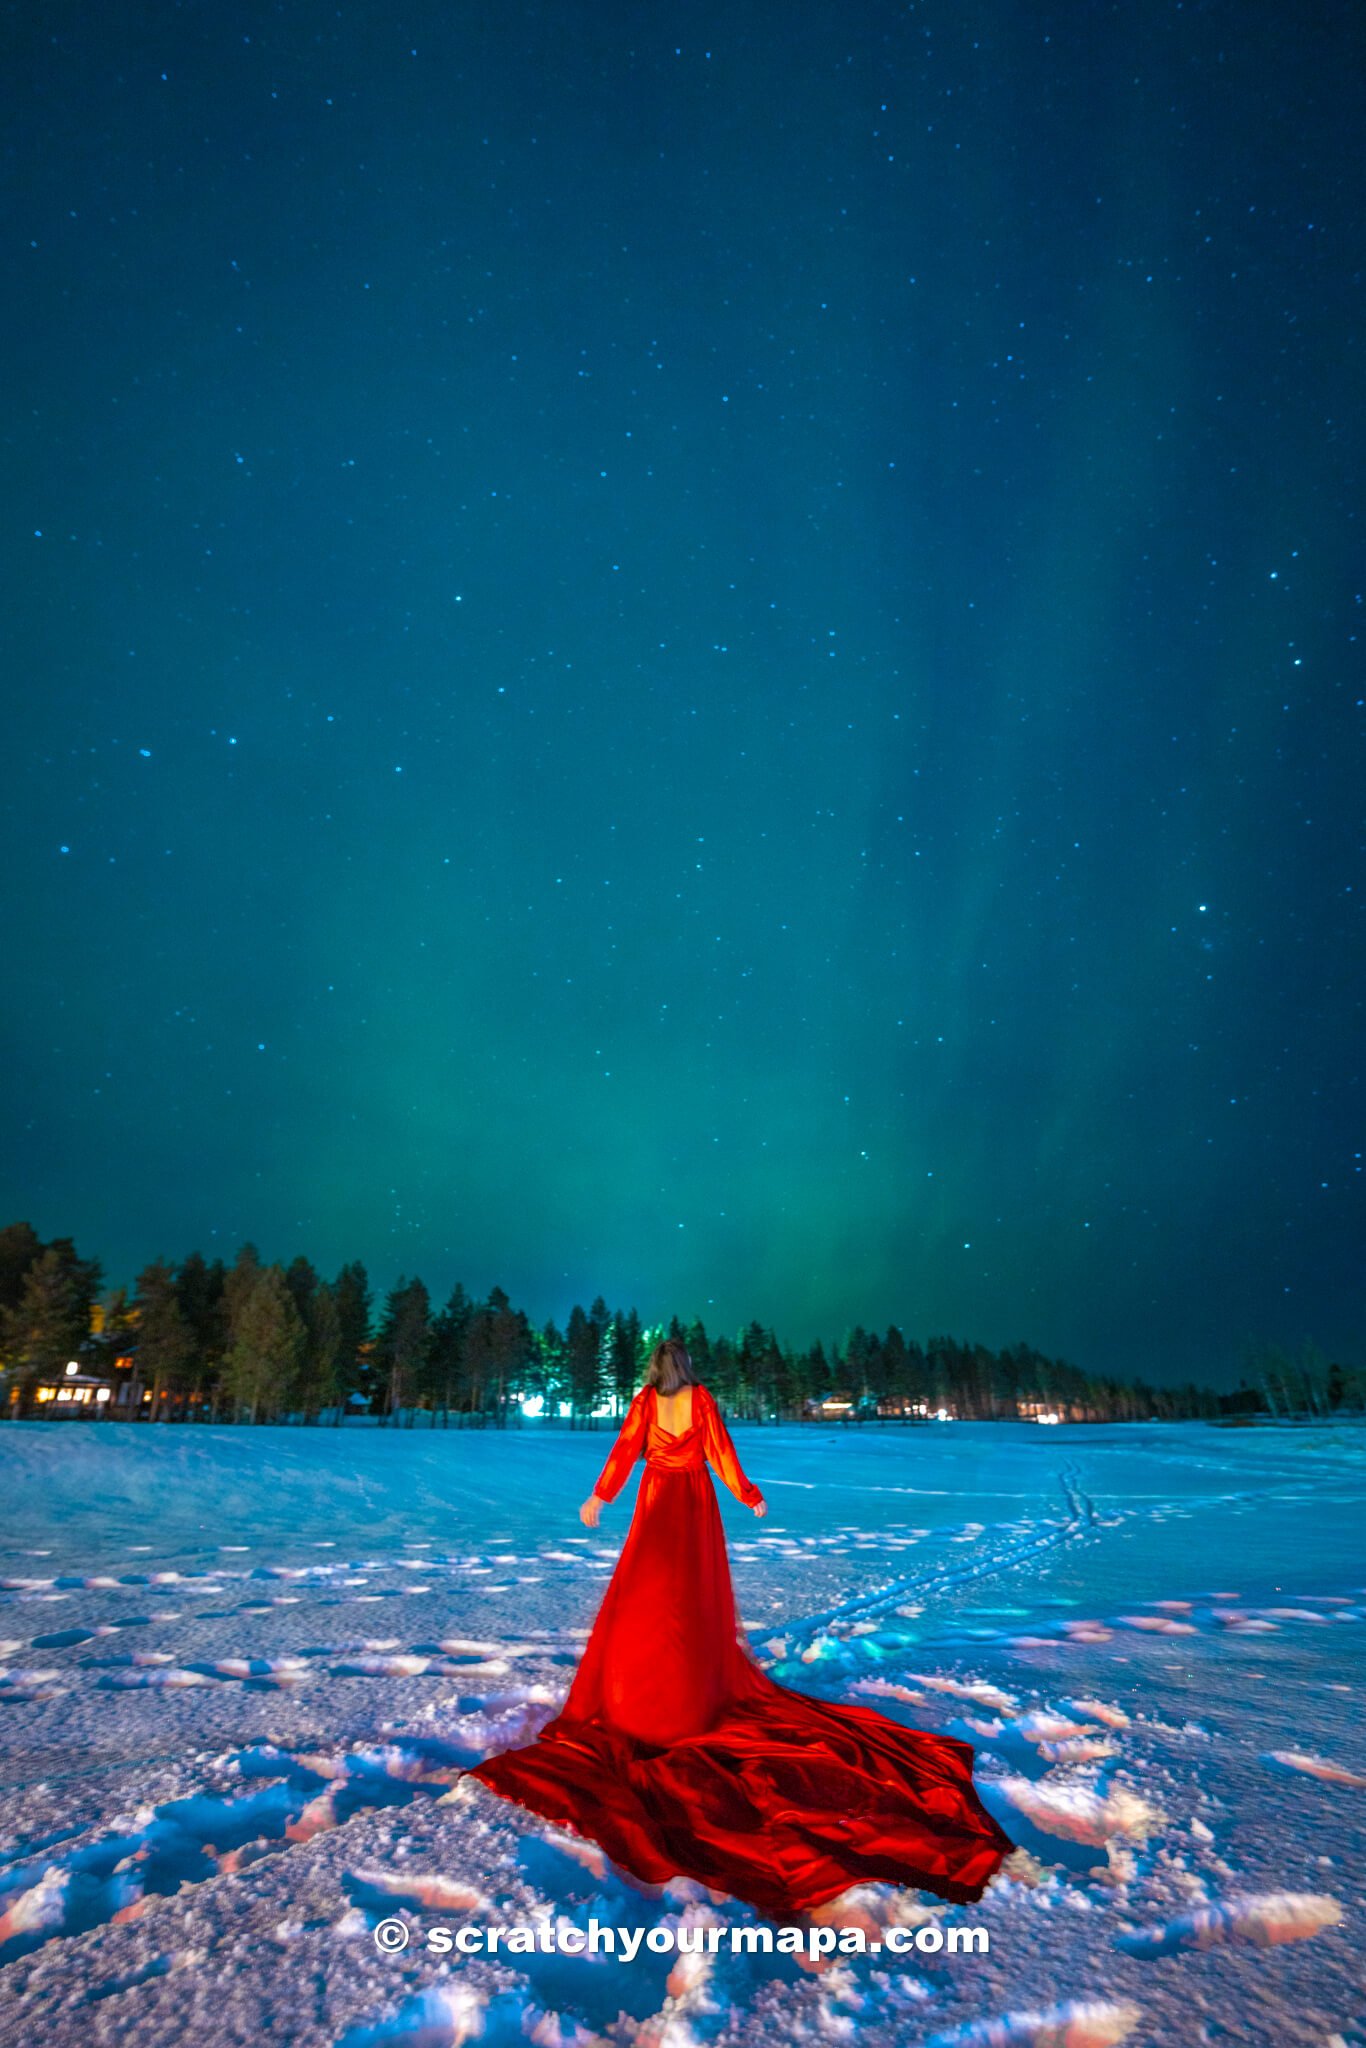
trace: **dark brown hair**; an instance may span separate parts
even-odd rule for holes
[[[685,1385],[697,1385],[690,1356],[684,1344],[676,1338],[667,1338],[657,1343],[649,1357],[643,1385],[655,1387],[660,1394],[670,1395]]]

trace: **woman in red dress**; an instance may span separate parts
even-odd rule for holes
[[[658,1345],[581,1519],[596,1528],[601,1507],[616,1498],[643,1448],[645,1465],[631,1525],[563,1708],[531,1745],[491,1756],[468,1773],[504,1796],[600,1844],[620,1867],[653,1884],[683,1874],[780,1920],[824,1903],[860,1881],[883,1881],[924,1889],[957,1903],[977,1900],[1013,1845],[981,1803],[972,1784],[972,1748],[962,1741],[904,1727],[869,1707],[825,1702],[774,1682],[753,1661],[737,1616],[721,1519],[708,1464],[758,1517],[767,1512],[761,1492],[746,1478],[712,1394],[694,1379],[686,1347],[673,1338]]]

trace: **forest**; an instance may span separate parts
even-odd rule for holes
[[[457,1281],[439,1308],[421,1278],[404,1276],[377,1301],[361,1261],[348,1261],[330,1281],[305,1257],[269,1264],[246,1242],[230,1264],[193,1252],[176,1264],[156,1258],[139,1273],[134,1288],[104,1286],[100,1262],[80,1256],[70,1237],[43,1242],[27,1221],[0,1228],[0,1415],[9,1420],[48,1414],[78,1391],[91,1416],[161,1422],[339,1424],[359,1416],[393,1427],[527,1426],[545,1418],[590,1428],[620,1415],[638,1385],[651,1347],[664,1335],[680,1337],[728,1415],[744,1421],[1101,1420],[1311,1418],[1363,1409],[1366,1375],[1329,1358],[1307,1337],[1296,1353],[1248,1339],[1240,1385],[1233,1393],[1115,1378],[1046,1355],[1024,1341],[996,1349],[943,1334],[916,1340],[892,1324],[881,1334],[853,1324],[838,1341],[794,1351],[756,1320],[732,1336],[710,1334],[699,1320],[645,1326],[635,1309],[612,1310],[601,1297],[537,1328],[500,1287],[478,1301]]]

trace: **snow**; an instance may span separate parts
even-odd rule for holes
[[[1359,1575],[1366,1436],[1352,1426],[1224,1431],[1203,1426],[737,1429],[740,1456],[771,1502],[763,1528],[722,1495],[740,1604],[757,1656],[784,1682],[972,1741],[982,1795],[1020,1848],[978,1906],[959,1908],[889,1885],[858,1885],[810,1922],[876,1940],[890,1928],[986,1929],[988,1954],[703,1954],[435,1956],[421,1939],[432,1925],[754,1929],[758,1916],[689,1882],[643,1887],[590,1844],[506,1804],[459,1772],[488,1751],[528,1741],[561,1702],[630,1515],[630,1490],[590,1539],[575,1518],[609,1447],[606,1432],[231,1429],[33,1424],[0,1429],[0,1741],[0,2041],[48,2044],[277,2041],[343,2048],[512,2048],[668,2048],[856,2040],[864,2048],[1274,2040],[1280,2048],[1366,2039],[1359,1944],[1366,1755],[1359,1732],[1366,1597]],[[413,1932],[401,1953],[381,1953],[373,1929],[396,1916]]]

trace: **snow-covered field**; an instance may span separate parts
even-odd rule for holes
[[[755,1924],[753,1912],[683,1881],[654,1892],[456,1771],[490,1750],[527,1740],[561,1699],[630,1515],[633,1485],[590,1537],[575,1518],[610,1442],[607,1434],[62,1426],[0,1428],[0,2040],[60,2048],[104,2041],[339,2044],[339,2048],[624,2044],[813,2042],[1098,2048],[1111,2043],[1366,2044],[1362,1954],[1366,1431],[1164,1427],[737,1430],[739,1454],[771,1502],[762,1524],[722,1495],[740,1601],[757,1653],[782,1680],[972,1741],[981,1793],[1026,1855],[971,1908],[884,1886],[861,1887],[816,1916],[837,1925],[985,1927],[990,1954],[841,1957],[819,1966],[784,1956],[443,1958],[378,1952],[372,1928],[387,1915],[441,1923]]]

